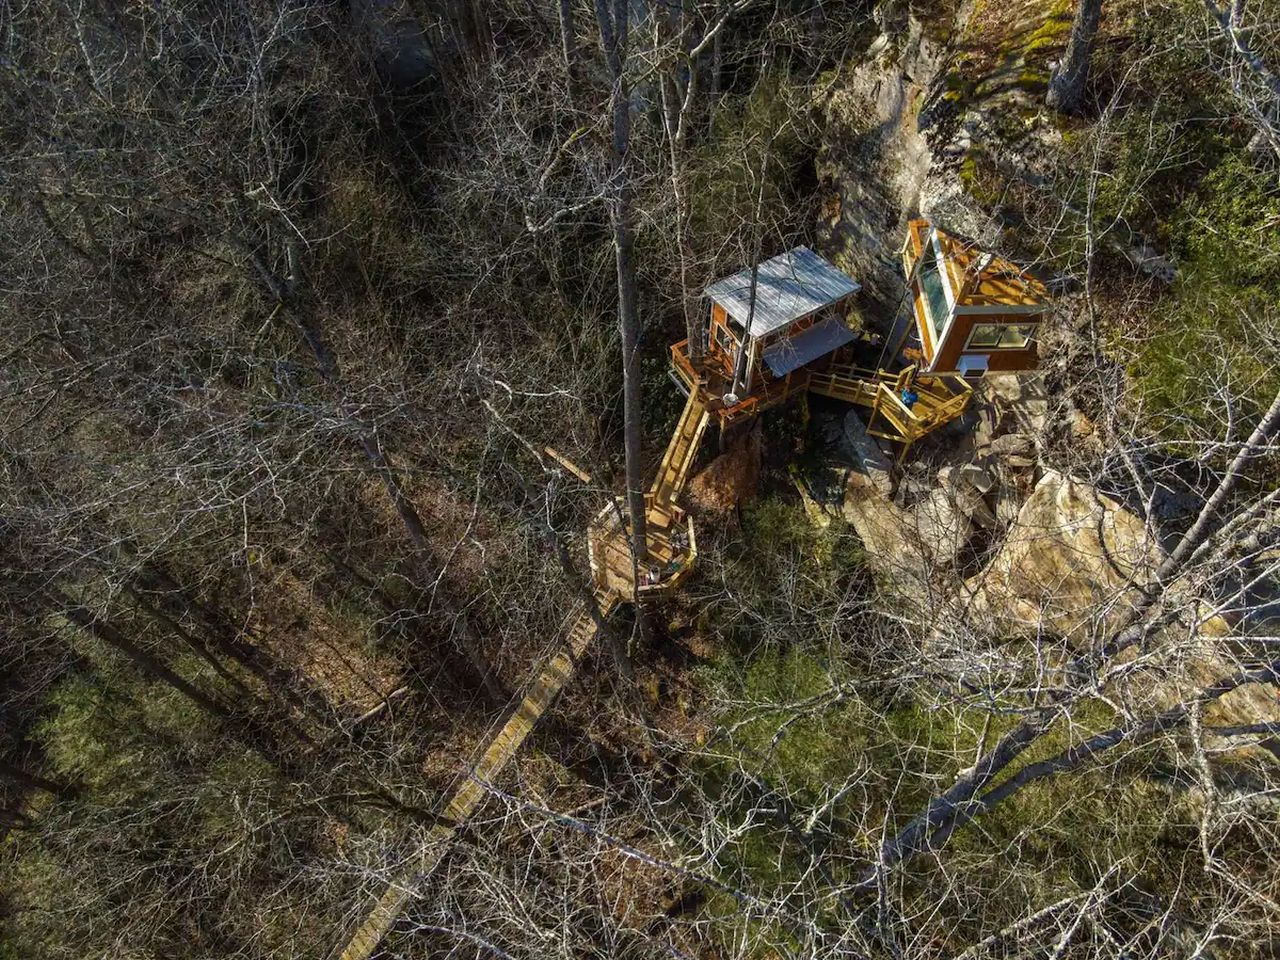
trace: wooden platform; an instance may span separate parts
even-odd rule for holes
[[[698,391],[691,391],[681,416],[674,430],[652,486],[645,496],[647,557],[643,563],[636,563],[631,546],[631,529],[624,502],[620,497],[604,507],[589,526],[588,535],[590,563],[595,587],[631,599],[672,589],[687,576],[696,558],[696,542],[691,521],[675,502],[682,492],[696,458],[710,415]]]
[[[913,366],[896,372],[858,367],[838,360],[829,361],[825,369],[801,368],[786,377],[775,381],[735,404],[726,406],[723,398],[730,385],[718,373],[700,374],[690,363],[685,340],[671,347],[673,369],[692,397],[697,396],[710,417],[716,418],[722,429],[793,399],[798,393],[809,392],[870,408],[868,431],[871,435],[900,444],[899,459],[903,458],[913,443],[962,415],[972,397],[971,385],[956,376],[919,376]],[[901,398],[908,387],[920,398],[909,408]]]
[[[961,378],[948,376],[916,376],[913,367],[894,374],[843,365],[833,365],[828,371],[810,374],[809,392],[869,407],[868,434],[900,444],[899,461],[916,441],[961,416],[971,400],[973,388]],[[917,401],[909,407],[903,400],[903,393],[909,389],[917,394]]]

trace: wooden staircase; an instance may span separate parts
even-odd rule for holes
[[[443,859],[457,831],[478,809],[486,795],[485,784],[495,781],[574,673],[575,666],[597,634],[596,622],[584,603],[578,603],[569,618],[564,643],[545,663],[520,700],[489,739],[476,762],[458,782],[427,837],[409,863],[384,888],[376,901],[335,955],[342,960],[368,960],[410,903],[421,894],[422,885]],[[598,590],[595,596],[602,617],[607,617],[619,602],[618,595]]]
[[[658,509],[669,508],[682,491],[697,453],[710,416],[697,388],[690,391],[682,414],[673,433],[649,494],[652,505]]]

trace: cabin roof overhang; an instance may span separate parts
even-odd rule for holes
[[[855,334],[837,317],[828,317],[817,322],[797,335],[781,339],[765,348],[761,358],[776,377],[784,376],[841,347],[855,339]]]
[[[792,324],[859,291],[861,286],[841,270],[806,247],[801,246],[762,263],[758,267],[754,313],[751,308],[752,269],[747,268],[708,287],[705,295],[721,307],[738,327],[745,329],[750,316],[749,336],[756,338],[787,328]]]

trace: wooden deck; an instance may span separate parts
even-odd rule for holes
[[[826,372],[813,374],[808,388],[812,392],[869,408],[868,434],[900,444],[899,460],[904,457],[913,443],[962,415],[972,396],[972,387],[961,378],[944,376],[916,376],[912,367],[896,373],[837,364]],[[909,408],[901,397],[908,388],[917,394],[918,400]]]
[[[718,370],[700,372],[695,370],[688,356],[688,341],[684,339],[670,348],[673,369],[690,394],[698,394],[710,418],[714,418],[722,429],[747,420],[770,408],[781,404],[807,389],[810,372],[803,367],[783,379],[769,382],[735,404],[727,405],[723,399],[731,391],[732,383]]]
[[[605,506],[597,515],[588,529],[589,556],[595,589],[610,591],[627,599],[656,594],[674,588],[686,577],[696,558],[696,543],[691,520],[675,502],[682,492],[696,458],[710,415],[699,391],[691,391],[649,492],[645,495],[647,557],[643,564],[636,564],[631,547],[631,528],[624,501],[620,498]]]
[[[659,507],[669,507],[682,490],[694,461],[710,417],[705,401],[705,396],[696,390],[690,392],[686,405],[674,431],[650,491],[653,504]]]

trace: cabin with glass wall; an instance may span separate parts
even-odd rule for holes
[[[912,297],[916,332],[920,340],[921,374],[956,374],[973,378],[988,373],[1034,370],[1038,363],[1037,342],[1040,325],[1049,306],[1047,289],[1039,279],[1002,257],[981,251],[974,245],[935,227],[925,219],[910,220],[901,257]]]

